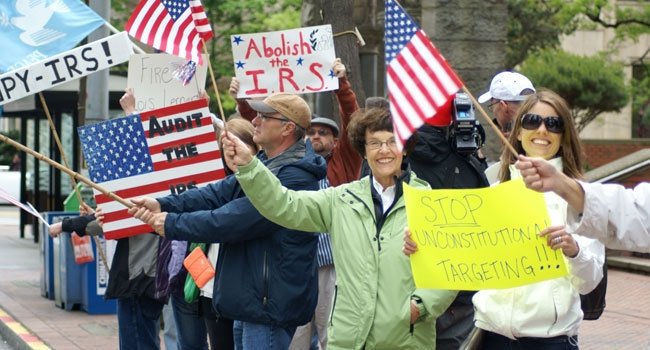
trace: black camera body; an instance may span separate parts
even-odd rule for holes
[[[462,92],[458,92],[453,102],[452,118],[453,120],[452,124],[451,137],[452,145],[457,153],[465,155],[474,153],[482,146],[483,142],[479,129],[479,123],[476,118],[474,108],[468,95]]]

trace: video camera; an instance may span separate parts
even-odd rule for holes
[[[484,144],[479,129],[479,122],[476,120],[474,108],[468,95],[462,92],[458,92],[453,102],[451,139],[452,145],[457,153],[465,155],[474,153]]]

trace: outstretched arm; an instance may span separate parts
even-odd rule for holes
[[[558,170],[545,160],[540,158],[531,158],[520,155],[518,160],[515,165],[521,172],[524,181],[527,187],[538,192],[545,192],[552,191],[556,193],[566,201],[576,211],[581,212],[584,210],[585,198],[585,194],[579,183]]]

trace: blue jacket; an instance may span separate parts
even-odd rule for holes
[[[317,235],[301,234],[277,225],[262,217],[246,197],[234,176],[229,176],[221,181],[177,195],[158,198],[162,211],[169,211],[165,223],[165,234],[168,239],[185,240],[193,242],[221,243],[217,264],[213,296],[213,305],[217,313],[225,318],[280,327],[293,327],[305,324],[311,320],[317,301],[317,270],[316,255]],[[297,190],[319,190],[318,181],[326,176],[326,165],[324,159],[314,153],[309,144],[303,159],[278,169],[277,177],[285,187]]]

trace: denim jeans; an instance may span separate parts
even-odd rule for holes
[[[142,297],[117,298],[117,313],[119,336],[119,348],[125,350],[147,350],[160,348],[160,341],[159,334],[160,324],[159,322],[162,310],[164,304],[152,298]]]
[[[199,306],[198,301],[191,303],[187,303],[182,296],[172,294],[171,299],[177,333],[179,349],[186,350],[208,350],[207,333],[205,323],[199,312]]]
[[[164,323],[163,330],[163,337],[165,348],[167,350],[180,350],[178,343],[177,333],[171,304],[171,300],[164,305],[162,312],[163,322]]]
[[[235,350],[284,350],[288,349],[290,343],[296,328],[297,327],[286,328],[282,328],[259,324],[235,320],[233,324],[233,332],[235,344]]]

